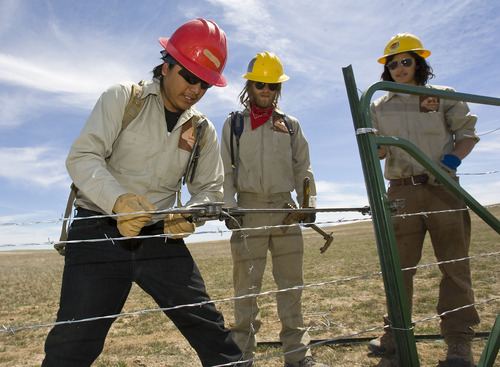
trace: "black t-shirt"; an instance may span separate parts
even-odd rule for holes
[[[171,133],[177,122],[182,113],[174,112],[169,111],[169,110],[164,107],[166,124],[167,124],[167,129],[169,133]]]

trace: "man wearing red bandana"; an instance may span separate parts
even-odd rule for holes
[[[290,78],[283,73],[283,64],[273,53],[263,52],[256,55],[249,63],[247,73],[242,77],[248,80],[239,97],[244,110],[235,114],[240,117],[239,129],[235,128],[233,113],[226,119],[222,133],[221,152],[224,169],[224,203],[229,207],[268,209],[295,206],[291,193],[295,190],[299,204],[303,204],[303,183],[305,178],[309,178],[310,186],[309,207],[315,207],[316,192],[309,154],[308,144],[297,119],[283,113],[277,106],[283,82]],[[238,222],[227,220],[227,227],[234,230],[231,239],[231,247],[233,259],[233,277],[236,297],[260,293],[268,249],[271,253],[274,279],[279,289],[287,289],[303,285],[303,241],[300,226],[282,227],[285,213],[245,214]],[[277,292],[277,308],[282,327],[280,334],[285,360],[285,367],[328,367],[315,361],[307,347],[310,341],[309,335],[304,327],[301,306],[301,289]],[[232,336],[243,352],[243,358],[249,361],[243,366],[251,366],[256,348],[256,336],[261,326],[257,297],[250,296],[237,299],[234,306],[235,324],[232,330]],[[315,214],[303,218],[303,222],[314,222]]]

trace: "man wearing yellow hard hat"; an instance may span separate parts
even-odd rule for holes
[[[388,196],[390,201],[405,200],[404,208],[398,208],[393,220],[400,260],[402,268],[414,268],[420,260],[425,236],[429,233],[435,254],[442,274],[439,289],[437,313],[442,314],[440,326],[442,335],[447,345],[446,366],[474,366],[471,344],[471,340],[474,335],[473,326],[479,323],[478,313],[473,306],[463,307],[474,303],[469,261],[447,262],[453,259],[460,259],[469,257],[471,226],[469,214],[464,203],[405,151],[396,147],[388,146],[379,148],[379,157],[385,160],[384,177],[389,181]],[[457,168],[479,140],[475,132],[476,116],[471,115],[469,108],[465,102],[394,92],[389,92],[371,104],[371,117],[373,125],[382,136],[397,136],[410,141],[454,179],[458,182],[456,174]],[[442,90],[453,91],[452,88],[427,84],[428,79],[433,77],[432,69],[425,59],[432,53],[424,48],[419,38],[409,33],[401,33],[390,39],[379,62],[384,65],[381,80]],[[394,353],[395,349],[391,328],[387,327],[383,335],[369,343],[369,348],[373,353],[382,355]],[[416,269],[402,271],[408,303],[412,310],[413,280]],[[406,215],[424,212],[436,212],[428,215]],[[385,320],[390,327],[390,315]]]
[[[226,206],[254,209],[296,207],[290,193],[295,190],[299,204],[315,208],[316,190],[310,161],[308,144],[297,119],[281,111],[277,106],[283,83],[290,78],[283,73],[283,65],[277,56],[270,52],[260,52],[249,62],[247,73],[242,76],[248,80],[238,98],[245,110],[231,113],[224,123],[221,141],[221,153],[224,169],[224,201]],[[303,241],[300,228],[296,225],[282,229],[274,227],[282,225],[285,217],[285,213],[254,213],[244,215],[238,223],[227,220],[227,227],[234,229],[231,239],[231,248],[234,262],[233,276],[236,297],[260,293],[268,250],[272,257],[274,280],[280,290],[303,285]],[[301,290],[297,289],[277,293],[278,314],[282,325],[280,336],[283,348],[286,367],[326,367],[326,365],[316,362],[308,348],[310,338],[304,326],[301,305]],[[244,360],[252,359],[256,349],[256,336],[261,324],[256,296],[236,299],[234,307],[235,319],[232,335],[242,351]],[[303,215],[295,221],[311,222],[315,220],[315,213]],[[304,178],[309,181],[309,189],[305,193],[303,188]],[[249,361],[246,366],[253,364]]]

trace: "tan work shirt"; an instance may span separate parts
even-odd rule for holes
[[[69,174],[78,189],[75,206],[111,215],[116,199],[121,195],[128,192],[143,196],[160,210],[174,206],[177,192],[181,186],[181,180],[187,166],[194,141],[192,122],[188,122],[194,115],[196,120],[202,115],[193,107],[183,112],[172,132],[168,133],[165,118],[163,101],[161,96],[159,80],[154,79],[143,86],[143,98],[148,98],[138,116],[120,133],[125,108],[130,99],[132,83],[113,85],[101,95],[82,131],[71,147],[66,163]],[[186,205],[222,200],[223,171],[219,151],[217,134],[212,123],[208,122],[204,138],[205,142],[200,154],[193,183],[186,183],[191,197]],[[153,222],[164,218],[153,215]]]
[[[442,159],[443,155],[451,153],[454,149],[455,143],[465,138],[473,138],[479,140],[475,132],[476,115],[471,115],[468,105],[464,102],[448,100],[438,98],[390,92],[371,103],[371,118],[373,126],[381,136],[391,136],[403,138],[413,143],[434,162],[439,163]],[[405,151],[393,146],[387,146],[387,151],[384,174],[385,178],[389,180],[430,173]],[[430,88],[453,91],[450,87],[426,85]]]
[[[309,207],[316,207],[316,190],[313,172],[311,167],[308,144],[297,119],[287,115],[293,132],[291,138],[283,119],[283,113],[276,108],[268,121],[253,131],[251,125],[250,110],[246,109],[242,112],[244,117],[244,129],[240,138],[237,187],[234,187],[234,173],[231,164],[230,138],[231,134],[231,115],[227,118],[224,124],[222,133],[221,152],[224,168],[224,202],[228,207],[237,207],[235,193],[252,193],[271,196],[275,194],[296,191],[298,204],[302,207],[303,193],[303,183],[305,176],[310,178],[310,191]],[[236,137],[233,137],[234,156],[237,154]]]

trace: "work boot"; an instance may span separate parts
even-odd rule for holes
[[[448,347],[445,363],[446,367],[475,367],[473,355],[471,347],[471,340],[464,338],[454,339],[449,339],[445,338],[445,341]]]
[[[318,363],[312,356],[308,356],[298,362],[298,366],[290,363],[286,361],[284,367],[328,367],[330,366],[320,363]]]
[[[376,339],[371,340],[368,345],[368,349],[374,354],[384,356],[393,354],[395,351],[395,346],[393,334],[390,329],[386,329],[383,335]]]

